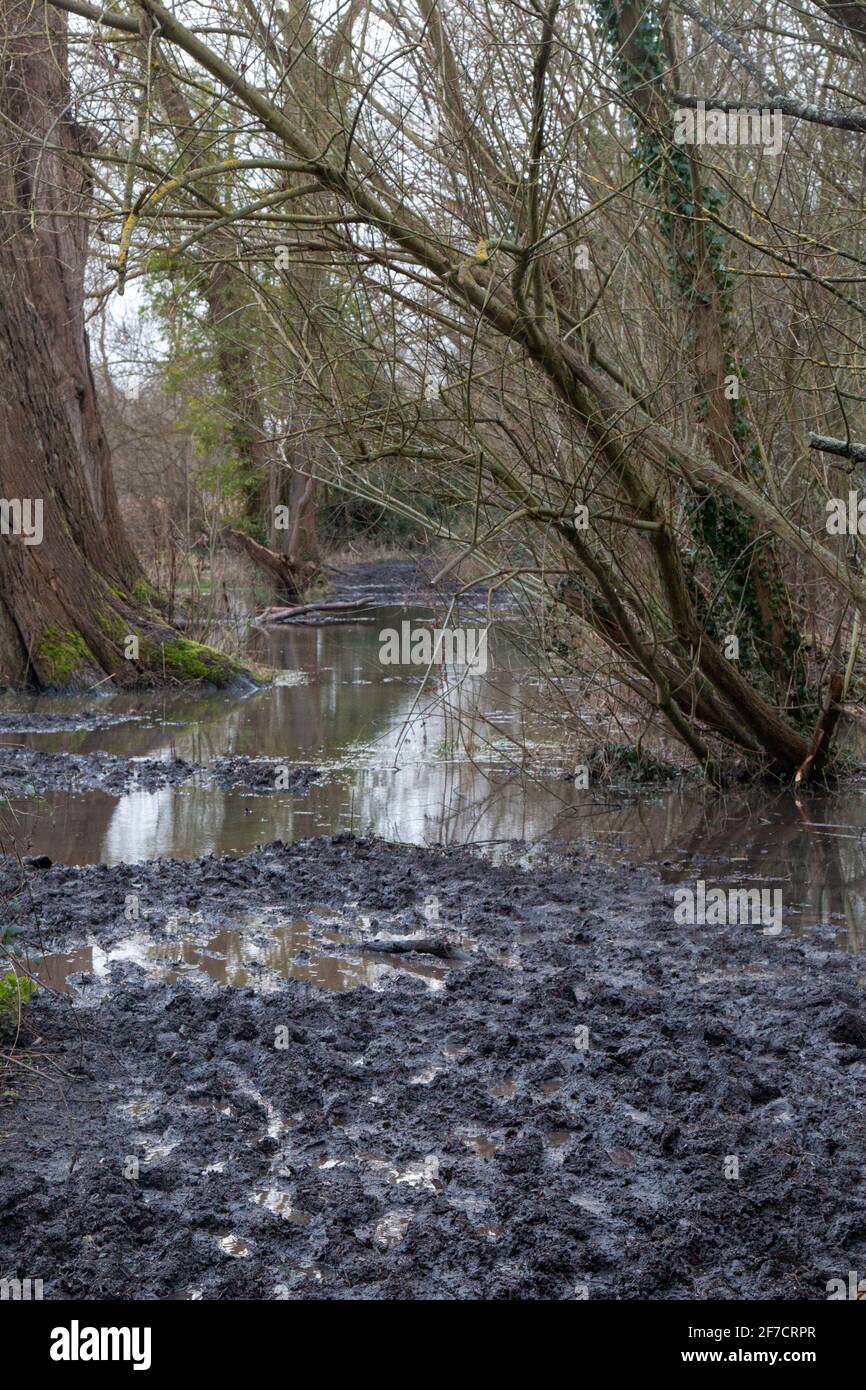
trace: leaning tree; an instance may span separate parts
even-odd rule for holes
[[[298,0],[237,5],[139,0],[128,10],[100,8],[83,0],[49,0],[74,15],[91,48],[111,46],[121,74],[165,62],[182,90],[208,96],[194,133],[199,154],[189,133],[170,157],[152,144],[127,150],[127,180],[111,178],[113,150],[92,152],[104,176],[100,208],[128,274],[146,274],[148,254],[233,229],[237,268],[252,281],[287,367],[301,358],[272,295],[275,242],[287,240],[293,263],[329,267],[328,294],[349,286],[327,369],[310,372],[320,397],[318,477],[417,516],[419,497],[436,497],[450,538],[483,560],[494,583],[520,576],[608,655],[612,675],[663,719],[702,764],[713,765],[720,746],[793,776],[820,769],[856,667],[866,596],[856,537],[834,537],[824,525],[824,507],[862,453],[862,239],[863,33],[856,4],[785,5],[781,28],[765,0],[752,0],[748,42],[727,30],[720,0],[596,0],[590,5],[548,0],[351,0],[331,8]],[[702,103],[722,109],[756,106],[781,111],[784,127],[779,161],[760,148],[685,147],[676,141],[677,114]],[[310,75],[311,23],[316,36],[350,33],[332,61],[320,40]],[[144,100],[156,104],[156,76]]]

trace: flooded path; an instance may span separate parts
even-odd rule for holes
[[[486,673],[455,679],[379,663],[380,631],[433,610],[380,605],[367,621],[252,633],[253,655],[281,672],[273,686],[249,694],[2,701],[0,711],[3,847],[34,859],[0,858],[0,887],[18,965],[41,986],[25,1010],[15,1046],[29,1068],[7,1067],[0,1191],[0,1266],[45,1275],[46,1297],[197,1299],[824,1298],[828,1279],[857,1266],[866,1210],[860,1178],[866,1135],[866,965],[865,783],[795,799],[788,790],[749,786],[714,795],[689,778],[647,787],[569,781],[580,749],[623,735],[575,683],[560,709],[521,648],[519,618],[497,612]],[[676,883],[781,887],[784,927],[777,936],[742,921],[682,925],[674,913]],[[742,1166],[743,1184],[727,1181],[730,1155]]]
[[[583,845],[556,869],[490,864],[459,849],[428,851],[341,836],[255,850],[247,856],[27,872],[27,900],[38,927],[24,941],[38,963],[39,940],[69,944],[42,963],[44,984],[25,1013],[23,1044],[38,1064],[13,1078],[18,1100],[2,1112],[0,1262],[44,1274],[47,1298],[316,1299],[824,1298],[828,1280],[856,1266],[866,1207],[859,1178],[866,1135],[863,962],[804,933],[770,939],[751,926],[677,926],[666,889],[648,873],[605,866]],[[433,933],[455,948],[447,960],[428,953]],[[15,866],[5,862],[0,890],[16,887]],[[395,942],[418,949],[391,956],[375,947]],[[724,1165],[736,1155],[742,1182],[730,1182]],[[124,917],[131,897],[140,915],[134,927]]]
[[[348,832],[419,845],[472,845],[495,859],[512,854],[515,844],[538,847],[589,840],[607,862],[651,865],[669,882],[700,877],[719,884],[747,879],[783,888],[788,927],[822,927],[845,950],[866,948],[866,780],[852,780],[833,792],[812,791],[798,803],[790,790],[751,786],[717,795],[688,779],[648,789],[627,785],[577,787],[563,777],[575,759],[567,712],[552,710],[541,678],[520,646],[520,619],[499,613],[490,633],[488,672],[482,676],[381,665],[379,632],[405,620],[430,621],[433,609],[382,604],[364,618],[311,627],[250,631],[251,656],[279,670],[278,683],[248,695],[0,700],[0,747],[113,759],[127,783],[122,790],[78,789],[66,790],[29,791],[26,768],[0,778],[3,848],[68,864],[118,864],[219,853],[244,854],[260,844]],[[233,759],[269,760],[301,778],[301,791],[232,787],[212,773]],[[608,722],[596,719],[599,743],[612,736]],[[564,692],[582,714],[580,689]],[[152,775],[154,761],[165,769],[164,778]]]
[[[587,841],[609,862],[654,866],[666,881],[755,879],[783,887],[788,925],[832,930],[840,947],[860,951],[866,944],[866,780],[850,781],[835,792],[812,791],[798,803],[790,790],[756,786],[717,795],[689,781],[649,788],[591,785],[584,789],[562,779],[569,769],[567,715],[545,707],[544,683],[520,648],[520,622],[500,615],[493,625],[487,674],[425,678],[411,667],[386,667],[379,662],[379,631],[409,619],[430,620],[431,608],[380,605],[367,620],[252,632],[252,655],[279,670],[278,684],[247,695],[8,700],[0,702],[0,752],[5,748],[110,756],[131,762],[133,785],[124,791],[45,791],[26,795],[26,773],[0,783],[5,796],[2,848],[37,855],[46,853],[58,863],[136,863],[153,858],[192,859],[204,853],[244,853],[271,840],[288,842],[319,834],[371,834],[407,845],[473,845],[495,858],[512,853],[515,844],[544,849],[553,844]],[[215,783],[208,770],[229,759],[270,759],[295,771],[314,767],[320,775],[300,792],[244,790]],[[167,784],[150,787],[134,768],[163,762]],[[599,743],[611,736],[607,720],[596,719]],[[192,773],[175,776],[174,759],[192,766]]]

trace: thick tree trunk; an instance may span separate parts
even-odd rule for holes
[[[29,683],[41,687],[91,684],[110,676],[120,683],[135,683],[150,672],[182,679],[227,680],[237,667],[226,659],[179,637],[156,613],[121,521],[91,372],[84,320],[84,290],[89,182],[86,160],[88,137],[69,109],[65,17],[39,0],[0,0],[0,23],[5,39],[0,86],[0,367],[4,388],[0,401],[0,492],[4,506],[0,525],[0,684]],[[19,503],[32,522],[41,514],[41,526],[22,534]]]
[[[272,518],[276,518],[278,507],[282,505],[288,509],[289,527],[278,527],[275,519],[271,529],[271,545],[298,570],[313,574],[317,571],[320,555],[317,518],[318,488],[311,471],[306,449],[299,444],[293,451],[291,462],[278,469],[274,478]]]

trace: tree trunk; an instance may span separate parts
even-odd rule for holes
[[[316,567],[312,562],[296,564],[289,556],[284,556],[261,545],[246,533],[234,528],[226,528],[223,534],[226,543],[247,556],[256,567],[267,577],[277,593],[289,599],[296,600],[302,593],[304,588],[311,583],[316,573]]]
[[[231,227],[224,227],[212,237],[204,236],[200,245],[216,258],[201,288],[215,340],[218,374],[228,418],[227,425],[228,442],[241,469],[243,481],[243,507],[245,519],[281,554],[303,561],[318,561],[315,487],[307,488],[307,479],[285,464],[269,435],[259,387],[253,332],[260,309],[233,257],[239,256],[240,247]],[[196,128],[196,122],[160,50],[157,30],[148,16],[143,15],[141,23],[150,40],[148,52],[154,63],[148,80],[153,81],[166,120],[187,164],[211,162],[211,149],[205,133]],[[297,514],[303,535],[301,550],[275,522],[276,508],[287,504],[294,519]],[[262,571],[274,579],[273,571],[265,564]],[[292,537],[298,530],[298,522],[293,522]]]
[[[65,17],[39,0],[29,4],[0,0],[0,21],[6,37],[0,87],[0,369],[5,387],[0,402],[0,490],[2,497],[0,552],[0,684],[30,683],[40,687],[90,685],[108,676],[125,685],[152,674],[223,682],[237,671],[236,664],[179,636],[157,613],[121,521],[91,370],[84,321],[84,280],[90,187],[86,158],[89,136],[70,112]]]
[[[245,322],[254,311],[240,273],[229,261],[219,261],[213,266],[204,289],[210,323],[215,335],[217,364],[227,413],[228,444],[242,470],[244,494],[244,515],[256,526],[264,526],[264,534],[268,533],[269,478],[271,473],[273,448],[268,441],[263,411],[256,381],[255,357],[245,335]]]

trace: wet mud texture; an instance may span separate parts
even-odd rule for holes
[[[225,789],[239,788],[265,794],[277,791],[302,792],[322,777],[322,772],[314,767],[302,766],[291,768],[278,760],[268,759],[253,759],[242,756],[231,756],[218,759],[204,768],[204,774]],[[277,773],[283,771],[282,781],[285,785],[277,786]]]
[[[13,733],[46,733],[90,731],[132,721],[139,717],[136,713],[113,714],[108,710],[78,710],[76,706],[67,713],[56,713],[8,711],[0,707],[0,734]]]
[[[182,759],[163,760],[146,758],[131,760],[121,756],[96,752],[86,754],[52,753],[0,745],[0,792],[10,795],[41,793],[53,791],[83,792],[97,789],[118,795],[133,790],[151,791],[192,781],[215,784],[227,790],[236,789],[262,794],[278,792],[302,793],[323,774],[316,769],[304,766],[292,768],[276,760],[242,757],[223,757],[209,764],[192,763]],[[281,785],[277,786],[277,772],[285,768]]]
[[[436,935],[469,941],[468,957],[447,968],[441,989],[395,970],[382,989],[326,993],[298,980],[278,981],[268,990],[222,988],[203,979],[160,984],[126,961],[111,965],[111,986],[94,1006],[82,979],[77,1003],[40,992],[21,1040],[46,1079],[6,1067],[3,1086],[19,1095],[0,1109],[0,1270],[44,1279],[46,1298],[570,1299],[584,1288],[590,1299],[826,1298],[826,1281],[863,1267],[866,1227],[862,1158],[866,1141],[866,1033],[860,961],[793,937],[767,938],[756,927],[678,927],[667,892],[644,871],[613,870],[578,852],[558,868],[492,867],[461,852],[416,850],[342,837],[265,847],[243,858],[32,872],[2,861],[3,896],[18,895],[42,926],[31,937],[71,947],[88,936],[107,948],[130,933],[122,913],[127,894],[140,894],[142,929],[159,938],[169,917],[199,912],[210,930],[273,906],[291,916],[355,903],[371,917],[367,930],[431,931],[419,909],[431,894],[440,902]],[[724,1176],[729,1155],[739,1160],[739,1178]],[[140,1160],[138,1179],[123,1176],[131,1156]],[[578,1027],[588,1028],[588,1047],[575,1045]]]

